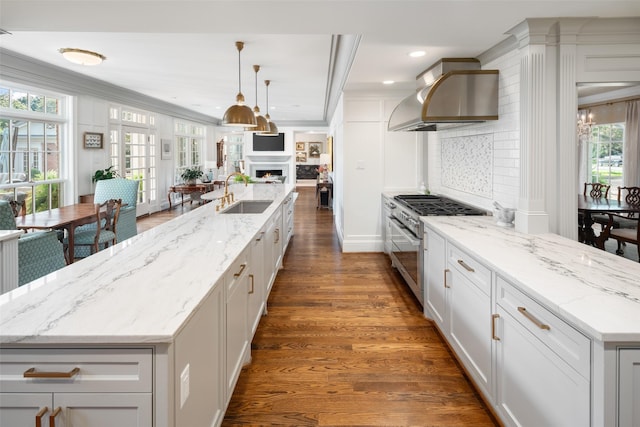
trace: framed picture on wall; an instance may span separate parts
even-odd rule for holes
[[[305,152],[297,152],[296,155],[296,162],[299,163],[306,163],[307,161],[307,153]]]
[[[321,149],[322,143],[318,142],[310,142],[309,145],[309,157],[312,158],[319,158],[321,153]]]
[[[161,159],[164,160],[168,160],[172,158],[173,146],[172,140],[170,139],[161,139]]]
[[[84,144],[84,148],[103,148],[103,133],[84,132],[83,139]]]
[[[305,143],[303,142],[296,142],[296,151],[305,151]]]

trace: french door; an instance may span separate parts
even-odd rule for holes
[[[140,181],[137,204],[137,216],[143,215],[158,210],[156,155],[156,136],[149,133],[149,129],[129,126],[121,126],[120,131],[112,131],[112,164],[118,165],[116,169],[121,177]]]

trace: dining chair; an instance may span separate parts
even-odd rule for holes
[[[66,266],[63,245],[58,239],[57,232],[52,230],[23,233],[18,240],[18,285],[20,286],[53,272]],[[0,230],[16,230],[17,228],[13,209],[8,201],[0,200]]]
[[[10,200],[9,203],[12,209],[13,213],[15,217],[20,216],[25,216],[26,214],[26,201],[22,200],[24,201],[21,202]]]
[[[117,244],[117,223],[122,203],[122,199],[110,199],[102,203],[95,203],[95,213],[94,224],[100,225],[93,228],[77,228],[74,232],[74,246],[90,246],[90,255],[97,252],[102,248]],[[64,238],[65,253],[68,251],[68,236]]]
[[[621,203],[623,191],[626,193],[623,201],[638,211],[627,214],[616,214],[608,213],[609,220],[603,232],[606,239],[611,238],[617,240],[617,248],[616,252],[619,256],[624,254],[622,246],[628,243],[635,244],[638,251],[638,261],[640,262],[640,191],[640,187],[618,187],[618,202]]]
[[[596,199],[607,199],[610,189],[610,185],[599,183],[586,183],[585,181],[584,186],[583,195]],[[578,226],[579,241],[584,243],[585,239],[584,220],[584,216],[582,212],[578,212]],[[592,214],[591,217],[594,223],[600,224],[602,230],[609,221],[609,218],[607,214]]]
[[[140,181],[124,178],[114,178],[112,179],[97,181],[94,196],[94,203],[102,203],[110,199],[122,199],[122,204],[118,220],[117,229],[117,243],[137,235],[137,223],[136,225],[138,192],[140,185]],[[75,246],[75,258],[83,258],[90,255],[90,248],[81,246]],[[95,229],[95,224],[87,224],[76,230],[78,231]]]

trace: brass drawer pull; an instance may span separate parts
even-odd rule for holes
[[[36,414],[35,419],[35,427],[42,427],[42,418],[49,410],[49,408],[45,406]]]
[[[253,274],[249,274],[249,278],[251,279],[251,288],[249,292],[249,294],[253,294],[254,292],[254,276]]]
[[[50,416],[49,419],[49,421],[50,427],[55,427],[55,419],[58,414],[62,411],[62,409],[61,407],[57,407]]]
[[[476,271],[462,260],[460,259],[459,259],[456,261],[468,271],[470,272],[474,272]]]
[[[546,330],[550,330],[550,326],[541,322],[535,317],[528,312],[525,307],[520,307],[519,305],[518,310],[521,313],[528,319],[538,327],[541,329]]]
[[[241,264],[239,272],[234,274],[234,278],[236,278],[240,276],[248,264],[244,263],[242,264]]]
[[[23,378],[71,378],[78,374],[81,369],[77,367],[68,372],[36,372],[36,368],[31,368],[27,370],[23,373]]]
[[[261,241],[263,236],[265,233],[266,232],[260,232],[260,237],[257,238],[256,241]]]
[[[492,338],[493,340],[500,341],[500,339],[497,335],[496,337],[496,327],[495,325],[496,319],[500,318],[500,315],[498,314],[492,314],[492,331],[491,329]]]
[[[446,288],[450,288],[450,287],[447,283],[447,273],[451,271],[448,269],[444,269],[444,287]]]

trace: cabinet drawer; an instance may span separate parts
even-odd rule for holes
[[[57,349],[8,348],[2,348],[0,352],[0,389],[4,392],[152,392],[153,353],[151,348],[136,349]],[[68,378],[54,376],[59,373],[69,374]],[[25,378],[25,373],[32,376]],[[77,373],[72,373],[77,368]]]
[[[225,281],[227,288],[227,296],[231,295],[233,290],[238,284],[242,282],[241,278],[245,276],[249,268],[249,260],[250,248],[248,245],[233,262],[225,274]]]
[[[590,340],[584,335],[502,278],[498,276],[497,281],[497,298],[496,302],[514,317],[521,324],[532,333],[543,343],[571,366],[587,380],[590,376]]]
[[[487,295],[491,295],[491,271],[466,253],[449,243],[447,253],[450,267],[454,268],[476,285]]]

